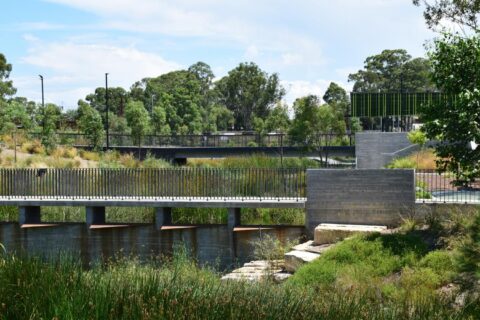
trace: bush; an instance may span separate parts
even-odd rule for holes
[[[288,281],[294,284],[302,286],[315,286],[320,287],[331,286],[336,284],[348,287],[363,288],[368,288],[380,278],[401,270],[404,266],[413,264],[415,260],[426,252],[426,245],[422,240],[413,235],[395,234],[384,235],[374,234],[370,235],[359,235],[338,244],[333,248],[324,253],[320,258],[300,268]]]
[[[81,150],[79,154],[82,159],[92,161],[100,161],[101,157],[99,156],[101,155],[96,152],[88,151],[85,150]]]
[[[451,253],[447,251],[443,250],[438,250],[430,252],[419,261],[418,266],[422,268],[427,268],[431,270],[435,273],[438,277],[439,282],[443,284],[451,281],[456,273],[456,267]]]
[[[33,141],[28,141],[22,144],[21,149],[21,151],[26,153],[33,154],[39,154],[44,155],[45,153],[45,149],[44,147],[39,140],[31,140]]]

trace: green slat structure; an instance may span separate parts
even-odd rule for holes
[[[377,117],[400,116],[410,116],[417,115],[420,106],[426,103],[430,104],[431,103],[447,102],[447,97],[441,93],[437,92],[427,92],[423,93],[351,93],[351,117]]]

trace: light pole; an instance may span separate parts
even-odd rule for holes
[[[106,143],[107,151],[109,148],[109,114],[108,116],[109,111],[108,94],[108,73],[105,73],[105,84],[106,92],[105,90],[106,109]]]
[[[39,75],[39,77],[41,81],[41,88],[42,106],[42,115],[43,113],[42,121],[42,125],[43,131],[45,128],[45,113],[44,96],[44,79],[42,75]]]

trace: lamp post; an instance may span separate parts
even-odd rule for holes
[[[107,151],[109,148],[109,114],[108,116],[109,111],[108,94],[108,73],[105,73],[105,86],[106,90],[105,91],[106,109],[106,145]]]
[[[39,75],[39,77],[41,81],[41,88],[42,106],[42,115],[43,113],[42,122],[42,128],[45,129],[45,113],[44,96],[44,79],[42,75]]]

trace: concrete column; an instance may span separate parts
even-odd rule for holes
[[[236,240],[234,232],[234,228],[237,226],[241,225],[241,209],[239,208],[228,208],[228,215],[227,222],[229,237],[229,243],[232,261],[234,261],[236,257]]]
[[[167,207],[157,207],[155,212],[156,216],[155,215],[156,227],[157,229],[161,229],[162,226],[165,226],[172,225],[172,217],[171,208]]]
[[[20,207],[19,208],[19,223],[20,225],[27,224],[36,224],[41,223],[41,211],[39,206],[22,206]]]
[[[231,230],[233,233],[233,229],[237,226],[241,225],[241,209],[239,208],[228,208],[228,220],[227,224],[228,224],[229,231]]]
[[[86,224],[89,226],[97,224],[103,224],[106,222],[105,213],[105,207],[86,207]]]

